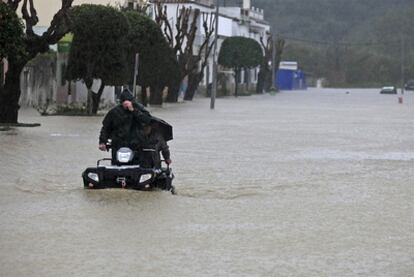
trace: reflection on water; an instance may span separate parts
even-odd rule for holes
[[[43,126],[36,128],[13,128],[0,131],[0,276],[279,276],[329,276],[333,275],[396,276],[410,276],[414,267],[413,229],[414,161],[414,96],[406,93],[403,105],[398,105],[396,98],[373,91],[353,91],[348,95],[338,89],[306,92],[281,93],[273,97],[268,95],[219,99],[215,111],[209,111],[209,99],[200,99],[181,105],[168,105],[163,109],[152,109],[152,113],[170,122],[175,128],[175,140],[170,143],[178,195],[174,196],[166,192],[143,192],[119,190],[88,191],[82,189],[81,172],[109,154],[97,151],[97,139],[102,117],[41,117],[31,110],[22,110],[19,120],[23,122],[40,122]]]

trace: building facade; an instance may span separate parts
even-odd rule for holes
[[[264,11],[251,5],[251,0],[238,0],[234,1],[228,0],[219,0],[219,6],[218,50],[219,53],[221,45],[225,38],[235,36],[240,36],[254,39],[260,43],[260,38],[263,37],[265,42],[270,33],[270,25],[264,20]],[[155,5],[160,2],[167,10],[167,15],[172,26],[176,23],[178,15],[177,12],[181,7],[191,8],[193,11],[197,9],[205,16],[215,16],[216,7],[215,6],[215,0],[154,0],[150,1],[140,0],[125,0],[125,6],[136,9],[145,5],[148,7],[148,13],[155,21]],[[246,87],[256,84],[258,79],[258,68],[247,70],[241,73],[240,83],[246,84]],[[197,32],[194,47],[196,53],[206,37],[203,27],[203,18],[200,16],[197,23]],[[202,86],[206,87],[211,83],[213,71],[213,52],[208,58],[208,63],[204,71],[204,78],[202,82]],[[218,72],[226,76],[226,80],[230,83],[230,86],[234,85],[235,79],[232,72],[221,67]]]
[[[58,44],[52,47],[56,52],[56,59],[48,61],[47,72],[36,68],[36,64],[29,64],[24,70],[21,77],[22,93],[20,104],[24,106],[41,106],[48,102],[59,105],[72,104],[81,104],[86,101],[87,93],[85,85],[81,82],[69,82],[64,79],[64,71],[67,61],[68,52],[64,49],[60,49]],[[225,37],[240,36],[251,38],[259,41],[262,36],[265,40],[270,33],[270,26],[264,19],[264,11],[251,6],[251,0],[221,0],[220,4],[218,36],[218,52]],[[123,5],[133,8],[144,7],[150,16],[155,20],[155,3],[160,2],[166,7],[170,23],[173,27],[177,20],[177,11],[182,7],[192,8],[193,13],[197,8],[204,16],[211,17],[215,16],[215,0],[145,0],[126,0]],[[203,73],[204,77],[200,87],[200,91],[207,88],[212,81],[213,69],[213,56],[211,52]],[[239,82],[245,84],[245,88],[253,87],[257,82],[258,68],[242,72]],[[202,15],[197,20],[197,31],[194,46],[194,52],[198,51],[205,38]],[[235,81],[233,74],[230,70],[220,67],[219,72],[227,84],[228,91],[232,91]],[[102,99],[104,105],[110,105],[115,102],[115,87],[106,87]],[[36,27],[36,32],[40,34],[45,31],[47,27]],[[99,86],[99,80],[95,80],[94,88]],[[3,69],[7,69],[7,63],[3,63]]]

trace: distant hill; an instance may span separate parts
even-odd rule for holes
[[[384,83],[399,84],[401,77],[401,41],[404,41],[405,63],[407,78],[414,78],[414,0],[287,0],[252,0],[252,5],[256,6],[265,10],[265,16],[272,26],[273,33],[277,34],[288,41],[284,59],[297,59],[304,69],[316,78],[321,77],[327,78],[330,84],[336,86],[347,86],[351,85],[362,86],[380,85]]]
[[[268,20],[279,33],[311,39],[323,39],[327,40],[332,39],[345,38],[356,29],[372,20],[382,16],[391,10],[410,9],[414,9],[414,0],[305,0],[253,0],[252,5],[265,9],[265,15]]]

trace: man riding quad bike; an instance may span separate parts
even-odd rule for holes
[[[85,188],[93,189],[114,188],[122,188],[142,190],[149,190],[158,189],[170,191],[176,193],[172,183],[174,176],[170,167],[171,160],[167,142],[173,138],[172,126],[166,122],[149,114],[143,106],[132,102],[132,94],[126,90],[121,93],[121,104],[112,109],[104,118],[99,141],[99,149],[102,151],[112,149],[112,158],[99,160],[96,167],[87,168],[82,175]],[[162,153],[164,160],[160,159],[160,152]],[[112,163],[104,166],[105,161]],[[164,162],[167,167],[162,167]]]

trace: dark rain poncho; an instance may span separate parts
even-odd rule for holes
[[[112,146],[113,150],[119,149],[121,147],[128,147],[135,149],[143,143],[143,137],[142,124],[149,124],[151,120],[151,115],[141,104],[133,103],[134,111],[125,110],[122,105],[118,105],[109,111],[102,122],[103,125],[100,132],[99,143],[104,145],[110,138],[112,141]]]
[[[152,131],[150,135],[145,137],[147,145],[151,148],[155,150],[152,155],[152,162],[153,162],[152,166],[156,168],[161,168],[161,161],[160,152],[161,152],[164,159],[166,160],[170,159],[170,153],[168,144],[160,133],[156,131]]]

